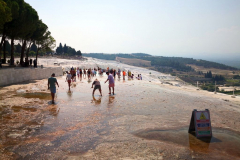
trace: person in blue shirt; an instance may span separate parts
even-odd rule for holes
[[[53,75],[48,79],[48,89],[50,89],[51,94],[52,98],[52,102],[54,105],[54,99],[56,91],[56,84],[57,84],[59,88],[59,85],[56,78],[55,77],[55,73],[51,74]]]

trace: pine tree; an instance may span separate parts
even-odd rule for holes
[[[67,48],[66,43],[63,48],[63,51],[64,53],[68,53],[68,46]]]
[[[59,54],[62,54],[64,52],[63,49],[61,42],[59,45]]]

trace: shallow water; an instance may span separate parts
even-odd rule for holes
[[[193,133],[188,133],[188,129],[189,128],[185,127],[184,128],[176,129],[171,129],[167,130],[161,129],[148,130],[140,131],[133,134],[137,136],[137,137],[146,138],[144,139],[153,140],[164,141],[170,143],[181,145],[187,147],[196,152],[202,153],[213,154],[225,154],[237,157],[240,157],[240,133],[231,130],[219,128],[213,128],[212,133],[213,131],[213,136],[210,138],[199,138],[201,139],[196,138],[195,134]]]
[[[163,81],[161,82],[172,80],[176,80],[176,77],[172,76],[168,74],[164,74],[156,71],[143,68],[134,66],[132,66],[114,61],[112,61],[97,59],[88,57],[88,60],[86,61],[73,60],[57,59],[49,59],[39,58],[39,64],[41,64],[45,66],[49,66],[54,64],[55,63],[59,63],[64,69],[64,71],[69,71],[71,67],[76,67],[88,69],[89,68],[95,68],[99,67],[103,69],[107,69],[107,67],[112,68],[118,70],[119,68],[122,72],[124,70],[126,71],[130,70],[133,75],[134,73],[134,77],[137,77],[138,74],[141,74],[143,76],[144,80],[151,81]]]

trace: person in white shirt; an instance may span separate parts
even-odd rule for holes
[[[69,90],[70,90],[71,80],[72,76],[69,71],[68,73],[67,71],[66,81],[68,81]]]
[[[79,80],[80,71],[78,67],[77,69],[77,74]]]

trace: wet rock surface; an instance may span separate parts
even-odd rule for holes
[[[106,79],[106,75],[101,76],[97,75],[97,77],[100,81],[103,92],[102,98],[97,89],[93,98],[92,94],[91,83],[84,78],[73,83],[69,92],[65,76],[57,78],[60,86],[57,90],[56,99],[56,103],[52,105],[49,90],[47,90],[47,80],[40,80],[33,83],[7,86],[0,89],[0,121],[1,125],[0,136],[0,155],[1,159],[239,159],[240,141],[240,116],[239,118],[240,107],[239,98],[235,98],[234,101],[228,96],[215,95],[204,91],[196,91],[196,88],[185,86],[179,87],[161,83],[155,81],[149,82],[148,79],[143,81],[126,79],[125,81],[116,79],[115,95],[108,95],[108,84],[103,84]],[[213,133],[213,138],[208,142],[196,139],[194,135],[188,133],[188,127],[193,109],[205,110],[206,108],[210,110]]]

